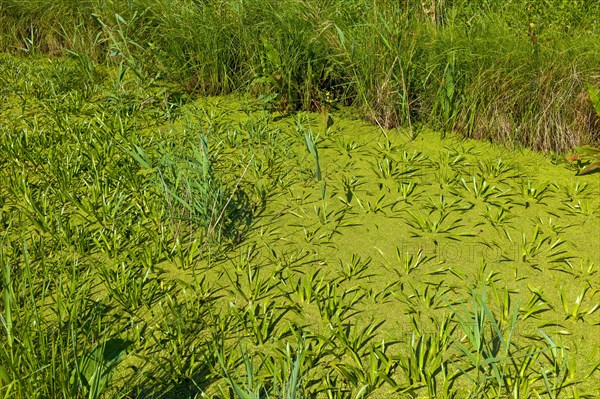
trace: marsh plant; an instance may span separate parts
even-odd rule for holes
[[[160,154],[160,159],[153,162],[141,147],[134,145],[135,151],[129,151],[130,156],[134,157],[142,168],[143,173],[155,174],[154,183],[162,194],[169,216],[177,231],[186,232],[185,236],[191,237],[198,233],[197,239],[206,242],[213,240],[218,242],[223,237],[235,237],[235,229],[241,224],[240,220],[244,217],[239,200],[243,201],[243,193],[238,192],[238,187],[227,188],[218,177],[213,166],[213,157],[209,151],[207,136],[200,136],[199,145],[193,145],[188,153],[176,150],[167,150]]]

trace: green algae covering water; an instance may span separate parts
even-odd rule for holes
[[[600,359],[600,174],[581,176],[541,154],[524,149],[462,139],[421,128],[388,131],[358,121],[349,110],[320,114],[281,115],[264,112],[253,99],[228,97],[190,100],[166,88],[115,87],[109,73],[67,83],[77,64],[63,60],[28,61],[3,57],[5,87],[1,93],[0,148],[0,259],[3,270],[3,345],[1,393],[28,396],[29,372],[57,391],[64,388],[76,395],[119,397],[251,397],[252,392],[281,397],[293,380],[301,397],[345,398],[370,397],[595,397]],[[128,344],[117,355],[102,348],[116,340]]]

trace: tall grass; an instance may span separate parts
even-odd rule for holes
[[[0,5],[0,48],[25,53],[62,53],[66,50],[86,53],[98,60],[119,61],[110,42],[111,30],[126,34],[127,48],[149,75],[174,79],[187,89],[202,94],[217,94],[249,90],[282,110],[321,109],[330,101],[357,106],[368,119],[386,127],[424,122],[459,131],[468,136],[524,145],[543,150],[564,150],[577,144],[598,142],[600,125],[585,91],[585,83],[600,84],[600,45],[597,38],[600,15],[598,2],[552,0],[499,2],[486,0],[404,1],[341,0],[329,1],[283,1],[265,0],[250,2],[235,0],[213,2],[150,0],[135,2],[5,0]]]

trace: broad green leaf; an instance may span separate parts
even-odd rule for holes
[[[89,398],[99,398],[108,385],[114,369],[119,362],[123,360],[125,353],[132,342],[113,337],[84,355],[79,367],[80,377],[86,385],[89,390]]]
[[[599,117],[600,115],[600,89],[591,84],[587,84],[587,89],[593,106],[597,113]]]

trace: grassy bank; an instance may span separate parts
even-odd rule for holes
[[[0,55],[0,329],[0,398],[290,398],[595,398],[600,364],[599,330],[598,241],[600,202],[598,175],[575,176],[575,171],[535,152],[418,129],[387,130],[360,122],[345,110],[331,113],[333,121],[318,113],[269,113],[253,96],[195,99],[177,92],[178,86],[139,86],[139,76],[74,58],[19,57]]]
[[[89,1],[3,1],[0,5],[0,49],[21,53],[69,54],[119,66],[126,72],[136,74],[141,80],[160,79],[177,82],[183,91],[210,95],[247,91],[260,98],[265,108],[279,110],[319,110],[335,104],[355,105],[366,119],[388,127],[426,123],[440,129],[458,131],[467,137],[482,138],[545,150],[563,151],[575,145],[599,142],[600,123],[584,87],[588,83],[600,86],[600,45],[597,39],[600,14],[598,2],[553,0],[541,1],[376,1],[354,0],[318,1],[224,1],[214,2],[145,0],[127,2]]]

